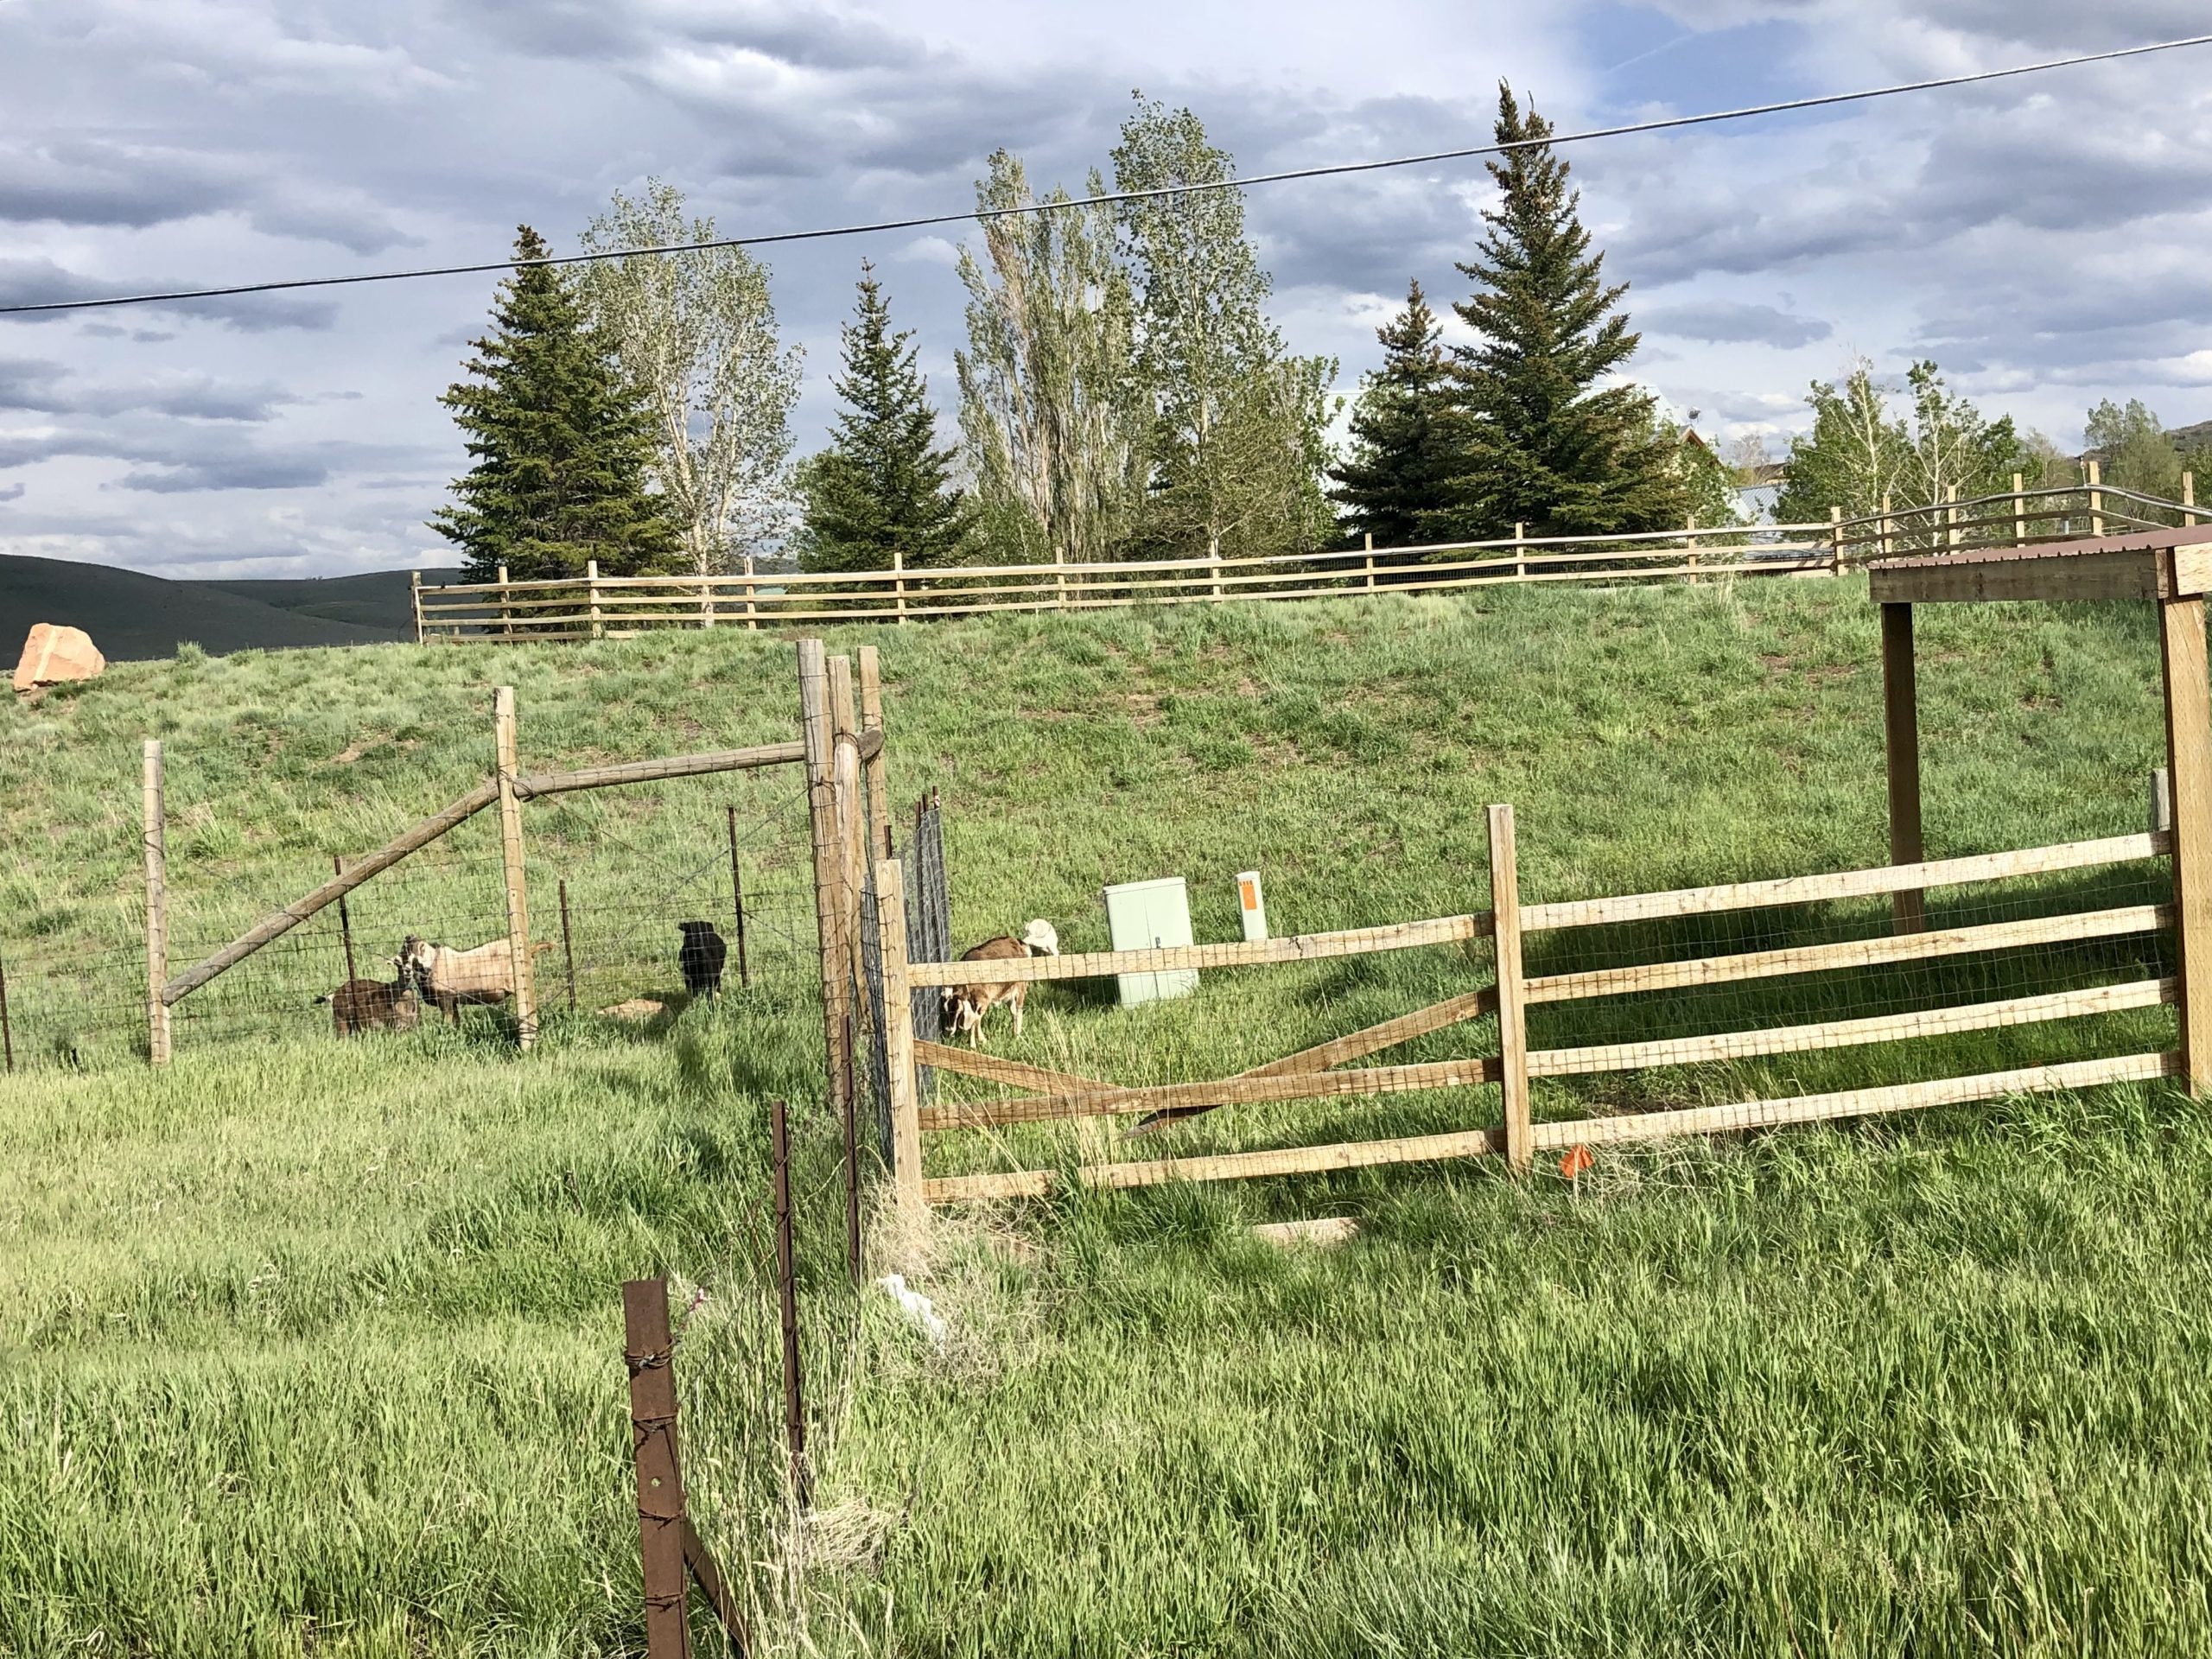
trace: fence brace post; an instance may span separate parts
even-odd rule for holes
[[[1514,813],[1510,804],[1492,804],[1488,814],[1490,867],[1500,1041],[1502,1114],[1508,1162],[1516,1173],[1529,1169],[1533,1159],[1529,1084],[1524,988]]]
[[[894,1191],[899,1205],[919,1211],[924,1208],[923,1183],[911,990],[908,984],[908,938],[903,869],[900,861],[887,857],[875,864],[885,1027],[881,1038],[890,1096]]]
[[[519,768],[515,698],[512,686],[495,689],[494,713],[498,795],[501,834],[501,853],[518,1046],[526,1051],[534,1045],[537,1033],[519,799],[514,785]]]
[[[150,738],[143,743],[142,788],[146,912],[145,927],[149,1062],[156,1066],[168,1065],[171,1054],[171,1009],[162,995],[168,978],[168,899],[166,884],[165,822],[162,743]]]
[[[854,1078],[842,1054],[842,1014],[851,981],[845,974],[840,930],[845,904],[836,833],[833,777],[834,740],[825,645],[818,638],[798,641],[797,654],[813,873],[830,1110],[841,1122],[854,1089]]]

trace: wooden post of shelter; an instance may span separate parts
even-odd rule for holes
[[[2192,1095],[2202,1094],[2212,1082],[2212,686],[2209,686],[2204,600],[2200,596],[2165,600],[2159,607],[2172,836],[2172,863],[2183,1075]]]
[[[1488,812],[1489,854],[1499,1033],[1502,1114],[1507,1159],[1516,1173],[1529,1168],[1533,1157],[1529,1081],[1524,982],[1514,813],[1510,804],[1492,804]]]
[[[833,771],[835,742],[826,652],[822,639],[801,639],[797,647],[804,766],[807,782],[830,1107],[833,1117],[841,1122],[850,1108],[855,1081],[843,1049],[844,1015],[849,994],[841,936],[841,919],[844,912],[842,865],[836,833]]]
[[[424,643],[424,622],[422,607],[422,591],[421,573],[419,569],[411,569],[410,573],[410,596],[415,642],[418,646]]]
[[[2024,505],[2024,474],[2016,471],[2012,476],[2012,493],[2016,548],[2025,546],[2027,538]]]
[[[2102,512],[2102,493],[2101,488],[2101,462],[2094,457],[2086,461],[2086,480],[2088,489],[2088,500],[2091,517],[2091,533],[2093,537],[2102,538],[2106,533]]]
[[[337,904],[341,944],[348,982],[359,977],[350,920],[349,906],[342,895]],[[334,876],[342,876],[344,873],[343,855],[333,854],[333,872]]]
[[[892,856],[893,847],[887,754],[880,746],[866,765],[870,831],[869,858]],[[857,652],[861,731],[883,733],[885,727],[879,650],[874,645],[861,646]]]
[[[587,562],[586,569],[587,599],[590,637],[595,640],[604,637],[598,560],[593,559]]]
[[[1905,865],[1923,862],[1921,780],[1916,718],[1916,687],[1912,605],[1886,601],[1880,606],[1885,745],[1891,864]],[[1893,895],[1894,931],[1901,934],[1924,931],[1924,896],[1917,890],[1898,892]]]
[[[533,1046],[538,1031],[529,926],[519,795],[515,785],[519,769],[516,709],[512,687],[495,689],[494,714],[498,794],[503,874],[518,1046],[526,1050]]]
[[[882,963],[885,1030],[881,1036],[890,1097],[893,1182],[897,1201],[904,1207],[924,1208],[921,1146],[915,1071],[912,999],[908,981],[908,940],[902,864],[896,859],[884,858],[874,866]]]
[[[162,743],[150,738],[143,743],[142,781],[143,831],[145,880],[145,931],[149,1060],[156,1067],[168,1065],[171,1056],[171,1013],[162,992],[168,978],[168,899],[166,881],[165,817]]]

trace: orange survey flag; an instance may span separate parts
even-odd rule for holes
[[[1563,1177],[1572,1181],[1578,1179],[1580,1174],[1592,1166],[1595,1159],[1586,1145],[1577,1144],[1561,1160],[1560,1168]]]

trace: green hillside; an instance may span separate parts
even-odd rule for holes
[[[330,926],[239,973],[219,1017],[185,1015],[168,1073],[133,1063],[139,740],[165,739],[180,955],[221,938],[485,775],[492,685],[516,685],[529,766],[781,738],[796,721],[791,641],[733,628],[571,646],[392,648],[142,663],[0,714],[0,952],[39,1038],[0,1103],[0,1653],[465,1655],[642,1649],[617,1282],[662,1269],[691,1304],[677,1362],[693,1513],[748,1589],[762,1652],[837,1654],[2195,1654],[2212,1642],[2208,1441],[2212,1113],[2159,1085],[1604,1154],[1580,1185],[1470,1163],[1064,1199],[873,1231],[871,1271],[903,1270],[952,1327],[933,1348],[839,1260],[835,1128],[820,1110],[820,1022],[806,1002],[803,809],[787,779],[677,784],[529,809],[531,901],[541,938],[563,880],[602,976],[519,1058],[486,1014],[464,1029],[337,1044],[306,997],[331,982]],[[1847,580],[1215,607],[849,631],[883,652],[896,795],[944,791],[957,932],[965,940],[1046,915],[1071,950],[1104,945],[1101,883],[1183,874],[1200,939],[1236,937],[1233,873],[1260,866],[1278,933],[1440,915],[1486,904],[1482,806],[1513,802],[1529,901],[1852,867],[1884,858],[1877,627],[1863,583]],[[1933,856],[2137,830],[2162,741],[2149,607],[1933,607],[1920,622],[1928,836]],[[1481,982],[1486,963],[1446,949],[1207,976],[1190,1000],[1127,1011],[1079,987],[1040,988],[1014,1058],[1135,1083],[1218,1076]],[[1539,1117],[1876,1082],[2171,1043],[2168,1010],[1538,1088]],[[673,918],[719,900],[719,837],[734,804],[777,946],[753,988],[638,1029],[592,1015],[601,1001],[666,988]],[[795,1103],[816,1519],[795,1528],[784,1498],[773,1313],[763,1274],[766,1100]],[[1786,1022],[1840,997],[1850,1011],[2155,972],[2155,960],[2053,954],[2003,969],[1744,987],[1670,1007],[1693,1030]],[[1495,1122],[1494,1090],[1218,1112],[1144,1154],[1362,1138]],[[365,951],[426,920],[497,931],[496,854],[483,822],[357,909]],[[1363,1235],[1333,1254],[1275,1255],[1246,1223],[1349,1214]],[[1540,1007],[1539,1046],[1610,1039],[1669,1011]],[[1072,1134],[1014,1145],[948,1138],[937,1168],[1077,1156]],[[2155,869],[2040,890],[2082,906],[2158,897]],[[1478,1024],[1407,1047],[1408,1058],[1482,1052],[1496,1035]]]
[[[0,556],[0,648],[13,655],[33,625],[41,621],[82,628],[111,662],[168,658],[188,641],[217,655],[252,649],[290,649],[393,642],[413,638],[408,575],[403,571],[317,580],[173,581],[115,568],[59,560]]]

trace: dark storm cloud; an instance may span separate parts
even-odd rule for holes
[[[249,193],[237,169],[214,158],[168,149],[135,147],[100,141],[67,140],[50,143],[0,147],[0,219],[54,222],[79,226],[148,226],[237,206]]]
[[[1829,338],[1834,330],[1827,321],[1788,313],[1770,305],[1718,300],[1660,305],[1638,313],[1634,320],[1645,333],[1715,343],[1763,343],[1789,349]]]

